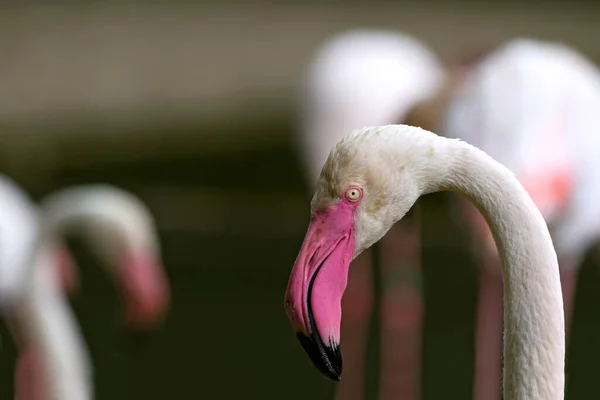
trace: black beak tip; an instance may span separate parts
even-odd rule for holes
[[[309,356],[312,362],[325,377],[336,382],[339,382],[341,378],[342,368],[342,359],[339,344],[335,344],[331,346],[323,345],[321,339],[313,334],[310,338],[301,332],[297,332],[297,336],[302,346]]]

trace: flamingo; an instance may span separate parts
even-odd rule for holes
[[[516,174],[540,210],[549,225],[559,259],[565,317],[568,329],[570,323],[578,268],[586,252],[600,235],[600,170],[598,164],[597,150],[600,146],[600,120],[596,115],[600,104],[600,71],[579,53],[566,46],[550,42],[519,38],[508,42],[485,57],[468,72],[450,100],[442,129],[444,136],[461,138],[485,151]],[[475,400],[494,400],[500,398],[501,363],[499,357],[501,349],[502,282],[498,266],[499,262],[491,234],[485,222],[473,207],[467,207],[467,212],[478,238],[484,238],[476,241],[481,268],[477,321]]]
[[[284,298],[284,306],[292,326],[301,344],[314,364],[324,376],[338,382],[343,374],[340,347],[341,300],[345,289],[351,260],[382,238],[392,225],[403,217],[421,195],[446,190],[457,192],[472,201],[482,213],[490,227],[502,261],[504,292],[504,368],[503,390],[506,400],[542,399],[557,400],[564,398],[565,339],[563,305],[557,256],[546,224],[539,210],[520,183],[509,170],[482,151],[460,140],[445,138],[419,128],[402,125],[390,125],[356,130],[338,142],[332,149],[323,167],[311,205],[311,220],[300,250],[291,272]]]
[[[87,239],[91,249],[108,265],[120,288],[126,310],[127,321],[132,329],[148,329],[162,319],[168,307],[170,295],[167,278],[161,265],[160,246],[154,220],[150,211],[141,200],[130,193],[110,185],[97,184],[80,186],[64,189],[50,195],[42,200],[41,205],[47,224],[52,227],[52,236],[64,234],[70,231],[78,231]]]
[[[89,356],[71,310],[57,281],[56,261],[64,262],[66,251],[60,250],[58,258],[52,256],[61,235],[74,228],[79,228],[99,255],[110,264],[115,266],[113,272],[122,290],[129,322],[136,328],[146,328],[155,323],[164,315],[169,297],[167,280],[159,263],[160,256],[153,220],[148,210],[137,198],[119,189],[106,185],[89,185],[63,190],[49,196],[42,201],[39,216],[40,221],[36,240],[19,254],[29,249],[31,257],[22,256],[33,265],[31,279],[24,279],[26,288],[23,295],[14,305],[8,319],[20,345],[21,354],[18,362],[15,385],[18,399],[82,400],[94,398]],[[72,276],[67,282],[73,283],[73,273],[61,276]]]
[[[351,129],[401,121],[415,104],[432,95],[443,80],[442,64],[426,45],[410,35],[389,30],[354,29],[334,35],[319,46],[309,63],[302,87],[297,141],[309,186],[314,190],[321,168],[327,157],[329,149]],[[382,399],[393,398],[400,392],[407,399],[419,399],[420,349],[422,306],[419,286],[420,272],[419,232],[416,224],[404,221],[393,229],[382,243],[381,254],[385,277],[395,271],[394,275],[404,277],[389,290],[385,290],[381,306],[382,322],[381,339],[383,348],[380,383]],[[379,281],[378,262],[369,260],[369,254],[365,254],[354,261],[348,290],[344,302],[345,318],[342,327],[346,339],[347,379],[340,384],[336,392],[336,399],[363,399],[365,354],[368,320],[372,305],[369,301],[371,293],[369,268],[373,268],[373,281]],[[373,257],[378,256],[378,249],[373,249]],[[403,265],[398,265],[398,259],[404,260]],[[388,287],[391,280],[385,279]]]
[[[35,205],[24,191],[9,178],[0,176],[0,202],[2,209],[0,216],[0,235],[2,243],[0,247],[0,310],[18,347],[20,354],[17,362],[15,380],[15,398],[19,400],[39,399],[44,398],[40,390],[39,377],[31,370],[32,350],[42,350],[42,344],[34,326],[45,325],[52,339],[62,344],[57,364],[51,367],[61,369],[71,382],[72,392],[80,399],[88,399],[90,366],[79,329],[62,293],[72,288],[71,282],[58,280],[71,274],[60,274],[72,267],[65,247],[59,243],[48,243],[43,253],[37,254],[36,263],[47,265],[47,268],[41,268],[32,278],[30,268],[32,261],[32,250],[36,247],[39,231],[39,214]]]

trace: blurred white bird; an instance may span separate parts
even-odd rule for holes
[[[36,400],[48,398],[42,387],[53,377],[62,377],[61,381],[56,383],[60,394],[66,399],[89,399],[91,395],[91,365],[79,328],[58,282],[60,262],[67,261],[65,248],[58,243],[46,243],[44,247],[40,246],[39,212],[30,198],[10,179],[0,176],[0,309],[18,347],[19,353],[15,377],[15,398],[19,400]],[[45,361],[43,367],[47,373],[40,374],[36,353]]]
[[[393,31],[370,29],[355,29],[334,35],[321,44],[310,61],[301,91],[298,138],[298,145],[310,188],[314,189],[322,167],[333,145],[355,129],[375,125],[382,125],[403,121],[413,106],[434,93],[443,80],[444,71],[437,57],[419,40],[409,35]],[[410,220],[404,220],[389,232],[381,244],[381,260],[387,276],[383,278],[391,290],[386,290],[382,302],[382,375],[380,383],[381,399],[396,398],[399,392],[406,399],[419,399],[421,313],[419,231]],[[363,398],[366,337],[372,298],[370,270],[372,250],[360,256],[353,262],[348,286],[343,301],[344,377],[338,386],[337,398],[348,400]],[[392,287],[391,271],[398,278]]]
[[[85,185],[61,190],[48,196],[41,201],[41,208],[46,222],[51,228],[52,241],[69,232],[80,233],[89,244],[91,250],[107,265],[121,291],[126,309],[127,320],[132,328],[143,329],[154,325],[166,312],[169,302],[169,288],[168,281],[161,264],[160,246],[154,220],[149,209],[136,197],[125,191],[109,185]]]
[[[579,53],[565,45],[528,39],[514,39],[490,53],[469,72],[449,103],[442,131],[447,137],[458,137],[480,148],[514,172],[535,202],[549,225],[560,262],[562,286],[567,326],[570,320],[577,270],[586,252],[600,234],[600,113],[600,71]],[[477,327],[475,399],[480,400],[500,399],[502,320],[502,284],[496,248],[489,230],[481,215],[473,206],[464,204],[477,233],[479,254],[484,267],[481,271]]]
[[[59,191],[43,200],[38,223],[28,224],[34,238],[21,247],[2,244],[1,249],[12,249],[12,258],[21,257],[31,264],[29,277],[26,268],[8,258],[0,258],[0,268],[12,276],[10,287],[21,285],[20,295],[11,295],[17,301],[3,302],[9,305],[4,313],[20,347],[20,357],[17,367],[15,387],[18,400],[69,400],[94,398],[89,355],[63,291],[65,283],[73,283],[74,271],[61,275],[57,269],[61,264],[72,267],[68,253],[60,244],[61,235],[72,229],[79,229],[89,241],[92,249],[106,262],[113,266],[112,271],[123,293],[129,321],[137,328],[144,328],[154,323],[163,316],[169,301],[168,283],[160,264],[160,251],[153,220],[148,210],[137,198],[119,189],[106,185],[89,185]],[[27,207],[29,217],[22,211],[22,220],[35,219],[36,210],[26,203],[3,202],[3,210],[16,215],[15,209]],[[62,280],[63,288],[59,285],[61,277],[70,276],[70,281]],[[6,226],[0,219],[0,232]]]

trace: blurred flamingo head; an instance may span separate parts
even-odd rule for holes
[[[125,213],[118,219],[107,219],[94,225],[92,229],[88,230],[88,236],[92,247],[100,258],[106,263],[113,266],[113,273],[124,303],[127,322],[133,329],[147,329],[159,322],[167,312],[170,300],[170,290],[167,276],[161,262],[159,243],[154,228],[150,223],[149,218],[140,218],[139,212],[135,213],[129,212]]]
[[[139,199],[127,192],[108,185],[88,185],[63,190],[48,197],[43,204],[51,226],[59,226],[63,232],[73,229],[81,232],[86,242],[103,264],[110,265],[124,302],[127,320],[132,328],[143,329],[148,328],[159,322],[167,312],[170,300],[170,292],[168,280],[161,262],[160,246],[154,220],[149,210]],[[69,285],[72,267],[71,259],[64,247],[57,246],[56,254],[64,284]]]

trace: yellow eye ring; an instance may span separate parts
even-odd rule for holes
[[[363,194],[362,190],[358,187],[350,187],[346,192],[346,197],[348,201],[353,202],[359,201]]]

